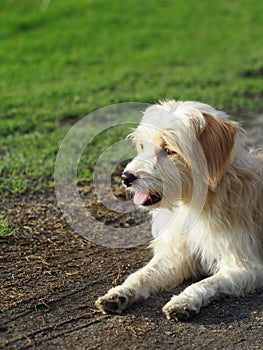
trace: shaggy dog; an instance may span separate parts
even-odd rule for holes
[[[123,181],[128,190],[134,192],[134,203],[152,211],[152,233],[154,238],[151,244],[154,254],[153,258],[147,265],[128,277],[123,284],[109,290],[107,294],[97,300],[96,305],[104,313],[120,313],[137,300],[148,298],[156,293],[173,288],[186,279],[203,275],[208,277],[190,285],[178,295],[173,296],[163,309],[168,319],[185,320],[197,313],[212,300],[228,295],[239,296],[263,285],[263,218],[262,209],[263,187],[263,156],[244,149],[245,132],[236,122],[229,120],[227,115],[208,105],[197,102],[178,102],[173,100],[150,106],[145,112],[141,123],[131,136],[136,144],[138,155],[127,165],[122,176]]]

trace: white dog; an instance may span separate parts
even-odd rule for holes
[[[229,120],[227,115],[205,104],[194,102],[177,102],[172,100],[149,107],[145,112],[141,123],[131,136],[135,141],[138,153],[137,157],[127,165],[122,176],[126,188],[134,193],[134,203],[150,210],[153,216],[152,233],[154,238],[151,244],[155,255],[148,264],[128,277],[123,284],[109,290],[107,294],[97,300],[96,305],[104,313],[120,313],[137,300],[145,299],[158,292],[172,288],[191,277],[204,275],[209,277],[191,285],[178,295],[173,296],[163,309],[168,319],[185,320],[196,314],[213,299],[226,295],[239,296],[263,285],[263,217],[262,210],[263,188],[263,156],[246,151],[244,147],[245,131],[235,122]]]

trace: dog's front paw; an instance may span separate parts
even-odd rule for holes
[[[193,307],[190,302],[185,301],[181,300],[176,300],[176,296],[163,307],[163,311],[165,314],[168,320],[173,320],[177,322],[180,321],[185,321],[197,314],[199,310]]]
[[[114,288],[111,290],[105,295],[97,299],[96,303],[95,303],[99,310],[103,312],[104,313],[109,313],[120,314],[129,306],[131,302],[131,298],[133,293],[131,291],[119,290]]]

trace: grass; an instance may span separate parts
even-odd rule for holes
[[[8,224],[7,219],[0,217],[0,237],[3,236],[5,236],[13,234],[16,230],[16,228],[10,227]]]
[[[242,111],[260,111],[263,106],[262,62],[263,50],[262,40],[263,2],[255,0],[226,1],[214,2],[208,0],[146,1],[132,0],[125,2],[109,0],[30,1],[1,0],[0,5],[0,99],[0,194],[5,195],[11,192],[23,192],[29,189],[33,190],[52,185],[54,162],[59,146],[70,125],[92,111],[111,104],[130,101],[154,102],[160,99],[168,98],[200,100],[237,115]],[[86,169],[80,177],[91,177],[93,162],[87,158]],[[110,145],[114,135],[103,141]]]

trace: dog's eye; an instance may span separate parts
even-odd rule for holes
[[[144,147],[145,146],[141,143],[139,146],[140,150],[143,151]]]
[[[164,152],[165,151],[167,155],[172,155],[176,153],[177,152],[175,152],[168,148],[164,148]]]

